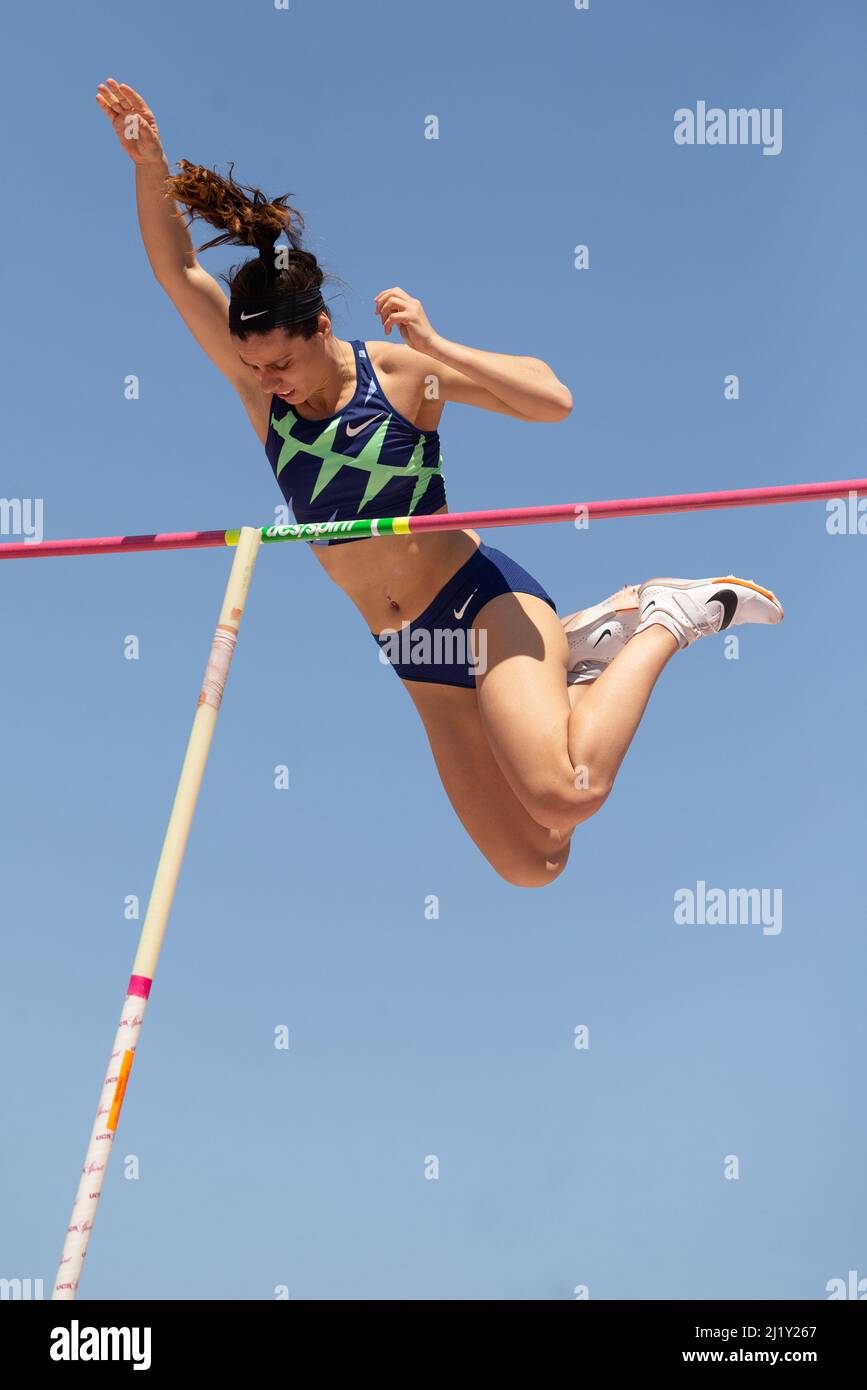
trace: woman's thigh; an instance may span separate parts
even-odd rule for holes
[[[560,617],[543,600],[526,593],[507,593],[490,600],[479,612],[473,624],[477,649],[484,654],[483,670],[475,677],[479,716],[492,754],[513,794],[542,824],[552,807],[556,814],[576,803],[575,774],[568,752],[568,729],[572,703],[567,685],[568,645]]]
[[[547,828],[534,820],[510,787],[492,751],[480,715],[477,690],[415,681],[402,681],[422,719],[446,796],[473,842],[500,875],[517,886],[540,886],[556,878],[565,865],[569,851],[569,835]]]

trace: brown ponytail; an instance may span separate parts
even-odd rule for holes
[[[191,222],[197,216],[224,233],[196,248],[200,251],[222,244],[251,246],[258,250],[258,256],[219,276],[232,294],[242,298],[261,299],[263,305],[279,300],[289,292],[320,288],[325,276],[314,254],[302,248],[300,235],[306,225],[300,212],[288,204],[289,193],[270,200],[258,189],[235,183],[232,174],[234,163],[230,161],[226,179],[213,170],[182,159],[177,162],[182,172],[166,179],[166,191],[188,210]],[[291,327],[294,334],[310,339],[318,328],[318,314]],[[276,242],[284,234],[292,249],[277,248]],[[278,260],[287,261],[278,269]]]

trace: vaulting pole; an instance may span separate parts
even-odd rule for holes
[[[239,532],[237,546],[200,693],[185,756],[116,1035],[101,1093],[52,1295],[53,1300],[70,1300],[75,1298],[136,1049],[146,1007],[178,879],[213,734],[240,627],[260,541],[260,532],[248,526]]]
[[[578,503],[393,518],[361,519],[264,527],[258,532],[262,542],[307,541],[328,537],[367,537],[571,521],[583,523],[595,520],[811,501],[867,495],[867,478],[848,480]],[[122,536],[0,544],[0,560],[9,559],[188,549],[237,545],[241,530],[215,530],[207,531]]]

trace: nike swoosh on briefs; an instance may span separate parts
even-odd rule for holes
[[[346,435],[350,437],[355,435],[366,428],[382,415],[383,412],[379,412],[378,415],[372,417],[355,427],[347,425],[346,428]]]
[[[474,590],[459,610],[453,610],[455,618],[458,619],[462,618],[471,599],[478,590]]]

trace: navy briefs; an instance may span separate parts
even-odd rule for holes
[[[389,662],[402,680],[473,688],[477,685],[474,668],[484,669],[484,652],[472,630],[473,619],[489,600],[507,592],[532,594],[547,602],[556,613],[556,604],[540,583],[520,565],[501,551],[481,542],[473,554],[445,584],[421,615],[399,629],[387,629],[372,635],[381,648],[381,660]]]

